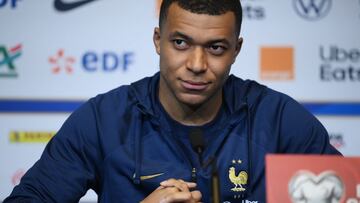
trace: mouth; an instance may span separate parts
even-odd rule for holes
[[[186,80],[182,80],[181,83],[181,84],[186,90],[193,91],[202,91],[206,89],[209,85],[211,83],[207,82],[202,82]]]

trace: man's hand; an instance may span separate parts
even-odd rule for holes
[[[190,191],[190,190],[195,188],[196,187],[196,183],[188,182],[183,181],[183,180],[170,179],[160,183],[160,186],[141,202],[142,203],[168,203],[177,202],[192,203],[196,203],[200,202],[201,198],[201,194],[199,190]]]

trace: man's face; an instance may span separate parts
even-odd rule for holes
[[[237,38],[235,24],[235,16],[232,11],[221,15],[214,16],[203,14],[195,14],[183,9],[175,3],[169,7],[167,18],[161,26],[161,30],[155,27],[154,36],[154,42],[157,52],[160,56],[160,99],[162,95],[170,95],[178,102],[191,106],[199,106],[211,99],[217,99],[221,100],[222,87],[226,80],[229,74],[231,66],[235,60],[237,55],[240,51],[242,40]]]

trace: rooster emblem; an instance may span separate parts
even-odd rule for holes
[[[244,171],[240,171],[238,175],[235,174],[235,167],[230,167],[229,172],[229,178],[231,182],[236,186],[230,190],[237,192],[245,191],[245,188],[241,185],[246,185],[247,183],[248,178],[248,174]]]

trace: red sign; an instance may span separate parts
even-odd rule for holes
[[[266,158],[266,176],[267,198],[267,203],[286,203],[290,202],[297,203],[303,202],[331,203],[335,202],[348,203],[360,203],[360,157],[346,157],[336,156],[314,155],[268,155]]]

